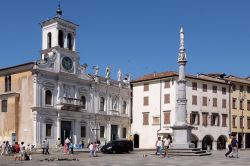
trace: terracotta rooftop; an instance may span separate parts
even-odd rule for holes
[[[228,76],[223,79],[230,81],[240,83],[246,84],[250,84],[250,82],[249,78],[243,78],[231,75]]]
[[[131,81],[131,83],[141,82],[146,81],[157,79],[168,77],[178,76],[178,74],[176,72],[172,71],[167,71],[169,72],[164,72],[149,74],[147,74],[143,76]]]
[[[153,80],[160,79],[168,77],[171,77],[178,76],[178,73],[173,71],[167,71],[169,72],[164,72],[148,74],[131,81],[132,84],[135,83],[147,81]],[[192,79],[196,79],[205,81],[214,82],[218,83],[227,84],[227,82],[225,82],[225,80],[220,77],[212,77],[211,75],[201,74],[194,75],[188,74],[186,74],[186,77]]]

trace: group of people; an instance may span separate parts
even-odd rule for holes
[[[228,152],[224,155],[227,157],[228,156],[231,158],[238,158],[238,142],[236,138],[236,136],[229,135],[229,137],[227,141],[228,148]]]
[[[29,143],[26,147],[23,141],[19,146],[18,142],[15,142],[15,144],[11,145],[10,144],[8,141],[3,141],[3,142],[0,147],[1,147],[1,155],[9,155],[14,154],[14,158],[15,162],[16,160],[20,161],[27,160],[32,160],[31,153],[31,147]]]
[[[96,155],[97,151],[99,151],[99,147],[100,143],[96,142],[92,143],[94,142],[91,142],[88,147],[89,149],[89,157],[97,157],[97,153]]]
[[[159,155],[157,154],[159,153],[161,157],[168,157],[169,159],[168,150],[171,144],[171,138],[169,134],[168,136],[164,136],[162,140],[161,137],[158,137],[158,138],[155,144],[156,150],[156,151],[155,155]]]
[[[74,146],[72,142],[69,138],[66,138],[64,142],[64,154],[71,154],[69,153],[73,154],[74,152],[73,148],[74,150]]]

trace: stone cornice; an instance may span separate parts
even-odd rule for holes
[[[0,69],[0,76],[3,76],[9,74],[14,74],[22,72],[29,71],[29,70],[32,71],[33,67],[35,64],[35,62],[30,62],[26,63],[18,65],[5,68]]]

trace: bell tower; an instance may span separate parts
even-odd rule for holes
[[[56,59],[55,70],[57,72],[65,72],[73,74],[77,74],[77,69],[79,62],[79,57],[76,51],[76,30],[78,26],[78,25],[70,21],[66,20],[62,18],[62,12],[60,4],[59,4],[57,9],[56,14],[53,18],[46,20],[40,23],[42,30],[42,42],[41,59],[45,59],[45,60],[50,58],[50,60],[53,55],[56,55]]]

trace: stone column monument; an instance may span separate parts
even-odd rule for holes
[[[187,109],[186,104],[187,106],[186,91],[185,68],[187,61],[184,45],[184,31],[182,26],[180,29],[180,44],[178,61],[179,65],[179,75],[177,93],[177,106],[175,116],[175,121],[174,126],[170,127],[173,129],[173,139],[172,148],[175,149],[186,149],[193,148],[195,147],[193,143],[191,143],[191,131],[193,127],[187,124]]]

